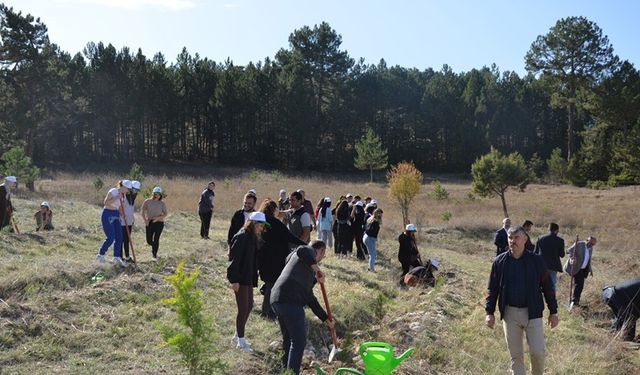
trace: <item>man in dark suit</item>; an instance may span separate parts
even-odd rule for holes
[[[495,236],[494,243],[496,246],[496,256],[497,256],[504,252],[508,250],[508,239],[507,232],[510,227],[511,223],[510,218],[504,218],[502,222],[503,223],[503,227],[496,231]]]
[[[571,302],[571,306],[580,306],[580,298],[584,285],[584,281],[589,275],[593,276],[591,265],[591,261],[593,254],[593,247],[597,244],[597,239],[591,235],[586,241],[579,241],[570,247],[567,251],[569,258],[565,265],[564,270],[573,277],[573,288]]]
[[[557,281],[557,272],[562,272],[562,265],[560,259],[565,256],[564,243],[564,239],[558,236],[559,229],[559,225],[555,223],[549,223],[549,233],[539,237],[535,246],[534,253],[542,256],[546,266],[550,272],[550,276],[554,289],[556,289]]]
[[[633,341],[635,337],[637,320],[640,316],[640,278],[635,278],[617,284],[613,286],[609,286],[603,289],[603,297],[604,301],[612,310],[616,318],[613,322],[611,329],[617,331],[623,329],[623,341]]]

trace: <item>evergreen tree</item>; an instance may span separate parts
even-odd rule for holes
[[[378,170],[386,168],[388,164],[388,154],[387,149],[383,146],[382,142],[378,136],[376,136],[372,129],[369,128],[364,136],[355,145],[356,155],[354,159],[354,166],[360,170],[370,170],[370,182],[373,182],[373,170]]]
[[[472,186],[473,191],[479,195],[485,197],[500,196],[503,208],[504,216],[509,218],[506,201],[506,191],[511,187],[517,188],[520,191],[524,191],[530,180],[530,172],[524,160],[520,154],[516,152],[505,156],[492,147],[490,152],[476,160],[471,167],[471,171],[473,179]]]
[[[12,175],[17,177],[19,181],[25,183],[30,192],[34,190],[34,183],[40,174],[39,168],[33,165],[30,157],[26,156],[23,147],[17,146],[4,153],[0,158],[3,164],[1,170],[1,174],[5,176]]]

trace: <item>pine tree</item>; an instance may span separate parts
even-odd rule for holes
[[[356,154],[354,161],[354,166],[359,169],[364,170],[369,169],[370,173],[370,182],[373,182],[373,169],[377,170],[386,168],[388,164],[388,153],[386,148],[384,148],[380,138],[376,136],[372,129],[369,128],[366,134],[359,142],[355,144]]]

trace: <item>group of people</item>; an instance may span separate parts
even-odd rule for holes
[[[12,226],[11,230],[16,231],[17,229],[17,225],[13,216],[14,210],[11,200],[12,191],[17,188],[17,178],[14,176],[6,176],[3,183],[0,186],[0,230],[5,227]],[[44,230],[45,231],[49,231],[54,229],[53,222],[53,214],[50,205],[47,201],[43,201],[40,205],[40,209],[35,212],[33,216],[36,224],[36,231]]]
[[[227,278],[234,293],[237,305],[236,328],[232,341],[238,350],[249,352],[253,350],[246,337],[245,328],[253,306],[253,288],[257,288],[259,279],[263,282],[260,292],[264,295],[260,314],[269,319],[278,320],[283,337],[283,366],[299,373],[303,351],[306,343],[303,306],[309,306],[318,318],[330,326],[334,325],[313,294],[312,289],[315,283],[325,281],[318,265],[335,239],[335,254],[341,257],[349,256],[355,242],[359,260],[369,255],[368,270],[374,271],[377,249],[377,239],[382,221],[382,211],[373,199],[363,200],[351,194],[342,195],[333,207],[331,197],[320,198],[315,210],[302,189],[287,195],[285,189],[281,190],[277,201],[265,198],[256,209],[258,199],[256,191],[252,189],[243,196],[242,208],[238,209],[232,216],[227,234],[228,254]],[[422,266],[413,234],[417,230],[414,224],[406,230],[410,237],[408,248],[401,251],[403,262],[407,251],[408,266]],[[205,189],[199,202],[208,202],[208,193]],[[203,228],[207,228],[206,217],[201,222]],[[314,230],[317,234],[317,239],[310,241]],[[208,233],[201,233],[201,237],[206,238]]]
[[[578,239],[565,251],[565,242],[558,234],[560,225],[550,222],[547,234],[540,236],[534,245],[529,234],[534,223],[527,219],[521,226],[512,227],[510,218],[504,218],[502,227],[496,231],[494,242],[496,246],[496,256],[493,262],[489,279],[485,306],[487,327],[493,328],[495,324],[494,314],[497,306],[503,323],[504,334],[511,360],[511,369],[514,374],[525,374],[524,359],[523,336],[526,335],[529,351],[532,374],[543,374],[545,357],[543,323],[544,300],[549,310],[548,325],[553,328],[559,325],[557,295],[558,273],[566,272],[571,277],[570,300],[569,309],[579,306],[585,279],[593,274],[591,265],[593,257],[593,250],[597,243],[597,239],[593,235],[582,241]],[[635,336],[635,326],[640,313],[640,279],[632,279],[613,286],[606,287],[603,291],[603,300],[613,311],[616,318],[611,326],[613,330],[623,330],[625,340],[632,340]],[[568,258],[563,266],[561,260],[566,254]]]
[[[106,262],[105,254],[113,243],[113,256],[112,263],[121,267],[125,267],[127,262],[134,262],[132,237],[135,214],[135,201],[141,189],[141,182],[124,179],[118,182],[116,186],[108,191],[103,201],[103,208],[101,216],[102,227],[106,237],[95,258],[101,263]],[[168,213],[166,205],[163,199],[163,193],[161,187],[157,186],[152,189],[152,197],[146,199],[143,203],[140,210],[145,226],[147,244],[151,247],[152,260],[157,261],[160,239],[164,226],[164,220]],[[124,249],[124,259],[121,255]]]

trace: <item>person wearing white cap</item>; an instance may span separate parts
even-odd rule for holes
[[[317,225],[318,239],[322,241],[326,244],[327,248],[333,247],[333,235],[332,231],[333,221],[333,216],[331,212],[331,197],[324,197],[320,205],[317,220]]]
[[[52,222],[52,216],[53,214],[47,201],[43,201],[40,206],[40,209],[34,213],[34,218],[36,221],[36,231],[44,230],[49,231],[54,229]]]
[[[101,219],[103,230],[106,236],[105,240],[100,248],[96,258],[102,263],[106,261],[105,256],[106,252],[111,245],[114,244],[114,253],[113,264],[122,267],[126,266],[121,257],[122,243],[122,230],[120,222],[120,210],[123,195],[127,193],[132,187],[131,181],[127,180],[122,180],[118,182],[117,186],[109,190],[103,202],[104,204]]]
[[[130,240],[132,233],[132,228],[134,224],[135,202],[137,195],[140,191],[141,187],[141,182],[134,180],[130,182],[132,187],[124,196],[123,203],[124,217],[120,218],[121,222],[123,241],[124,258],[126,262],[134,262],[133,258],[130,255]]]
[[[7,176],[2,184],[0,184],[0,229],[1,229],[10,224],[13,212],[13,207],[11,201],[11,190],[15,190],[17,186],[17,178],[14,176]]]
[[[157,186],[152,190],[153,196],[145,200],[141,208],[141,213],[145,222],[147,243],[152,247],[152,260],[157,261],[159,245],[159,239],[164,227],[164,219],[168,213],[163,197],[162,189]]]
[[[265,228],[266,220],[265,214],[261,212],[252,212],[242,228],[232,237],[231,241],[227,271],[227,278],[234,293],[238,310],[236,318],[236,331],[232,340],[238,350],[245,352],[252,352],[250,345],[245,339],[245,327],[251,311],[253,307],[253,288],[258,286],[258,274],[257,255],[260,237]]]
[[[399,235],[398,240],[399,243],[398,258],[402,266],[401,285],[404,284],[404,276],[414,267],[422,266],[422,264],[416,241],[415,234],[418,230],[414,224],[407,224],[404,232]]]

